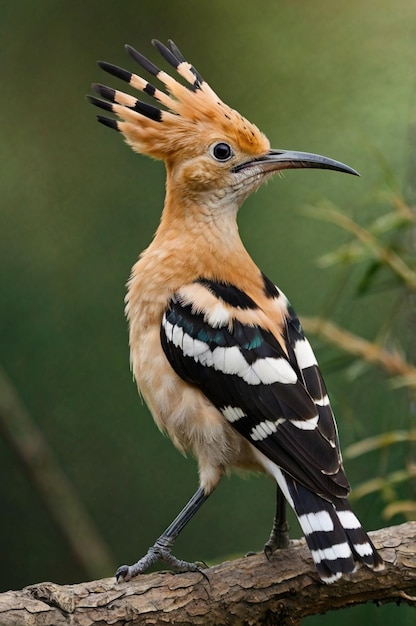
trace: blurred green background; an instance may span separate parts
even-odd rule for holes
[[[416,3],[412,0],[335,3],[328,0],[256,2],[246,0],[111,1],[0,1],[1,119],[0,220],[0,362],[93,521],[96,532],[115,565],[136,561],[169,523],[198,485],[194,460],[184,459],[158,431],[138,395],[129,370],[128,339],[123,307],[126,280],[139,252],[148,244],[158,223],[164,195],[164,166],[132,153],[115,133],[95,123],[95,110],[84,101],[91,82],[122,85],[95,66],[98,58],[135,70],[122,45],[128,42],[157,63],[162,63],[149,40],[172,38],[223,99],[258,125],[268,136],[273,147],[317,152],[344,161],[362,173],[360,179],[322,171],[295,171],[275,180],[246,202],[239,219],[242,237],[261,269],[285,291],[300,314],[317,315],[326,310],[340,281],[340,270],[322,271],[315,262],[319,255],[339,245],[346,236],[335,227],[312,219],[301,212],[302,206],[328,199],[357,220],[375,218],[382,207],[373,202],[374,193],[385,181],[375,151],[384,157],[404,190],[408,183],[409,153],[408,130],[415,103]],[[0,440],[0,517],[1,591],[45,580],[61,583],[80,581],[89,575],[69,546],[6,438]],[[274,508],[274,487],[266,478],[227,478],[179,539],[175,551],[181,558],[214,561],[261,547],[269,534]],[[350,381],[338,352],[312,337],[331,395],[344,447],[369,435],[409,426],[406,391],[391,389],[383,373],[368,369]],[[330,310],[336,322],[371,339],[385,320],[394,323],[394,297],[376,292],[359,299],[347,285]],[[378,454],[345,464],[352,486],[403,464],[403,448],[388,457]],[[409,624],[415,614],[406,608],[366,606],[336,614],[340,624],[348,620]],[[382,495],[376,493],[353,504],[367,529],[384,526]],[[334,615],[307,620],[329,624]],[[300,535],[295,520],[292,535]],[[398,515],[388,523],[405,521]],[[111,576],[111,566],[100,575]]]

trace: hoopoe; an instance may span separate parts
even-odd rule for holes
[[[130,46],[125,47],[132,59],[164,85],[165,92],[134,73],[105,62],[98,62],[102,69],[157,100],[162,109],[101,84],[92,85],[104,100],[89,96],[90,102],[117,115],[118,120],[97,116],[100,122],[122,133],[134,151],[165,161],[167,177],[166,198],[160,224],[153,240],[132,269],[126,300],[132,367],[136,382],[159,428],[168,434],[179,451],[190,451],[197,459],[199,470],[199,488],[173,522],[141,559],[131,566],[121,566],[116,573],[117,580],[129,580],[160,559],[180,571],[201,571],[197,565],[176,558],[171,551],[175,539],[219,483],[224,473],[233,468],[265,472],[277,483],[276,518],[264,550],[268,558],[275,549],[288,546],[288,528],[285,515],[285,499],[295,511],[321,579],[328,584],[355,570],[359,562],[375,570],[383,569],[382,560],[348,503],[349,486],[343,467],[336,425],[317,362],[296,315],[284,294],[261,272],[247,252],[239,236],[236,216],[242,202],[277,171],[294,168],[320,168],[355,174],[355,170],[335,160],[309,153],[271,149],[268,139],[258,128],[222,101],[171,40],[166,46],[154,39],[154,46],[184,81],[180,83]]]

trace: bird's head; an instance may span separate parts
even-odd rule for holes
[[[257,127],[223,102],[219,98],[195,68],[189,64],[173,42],[169,40],[168,47],[154,39],[152,42],[161,54],[176,70],[187,85],[181,83],[159,68],[130,46],[125,46],[128,54],[148,72],[164,85],[166,91],[161,90],[137,75],[119,67],[105,62],[98,62],[101,68],[155,99],[163,108],[138,100],[133,96],[100,84],[94,84],[92,88],[104,98],[89,97],[90,102],[117,115],[117,120],[99,116],[100,122],[121,132],[135,151],[165,161],[168,174],[168,187],[174,188],[176,196],[200,205],[230,208],[237,207],[271,175],[283,169],[302,168],[320,168],[355,174],[355,170],[333,159],[310,153],[271,149],[268,139]]]

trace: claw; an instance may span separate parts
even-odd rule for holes
[[[273,553],[273,549],[271,545],[268,544],[270,543],[266,543],[263,550],[264,552],[264,554],[267,560],[270,561]]]
[[[129,571],[129,566],[125,565],[121,565],[117,570],[115,574],[116,581],[119,582],[122,578],[122,581],[126,581],[130,580]]]

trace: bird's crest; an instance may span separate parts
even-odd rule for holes
[[[116,114],[119,120],[98,116],[100,122],[122,132],[128,142],[135,151],[166,161],[173,159],[178,152],[191,153],[196,148],[200,149],[201,141],[212,142],[213,138],[218,140],[227,139],[245,153],[256,155],[266,152],[269,148],[269,142],[261,131],[236,111],[224,103],[220,99],[198,72],[185,58],[174,43],[169,40],[168,47],[154,39],[153,44],[164,58],[175,68],[178,73],[188,84],[186,86],[155,65],[131,46],[126,46],[127,53],[148,72],[157,78],[166,87],[166,92],[157,88],[138,75],[106,62],[98,62],[101,68],[155,99],[163,107],[161,108],[137,99],[133,96],[100,84],[94,84],[93,89],[101,95],[105,100],[89,96],[91,103]]]

